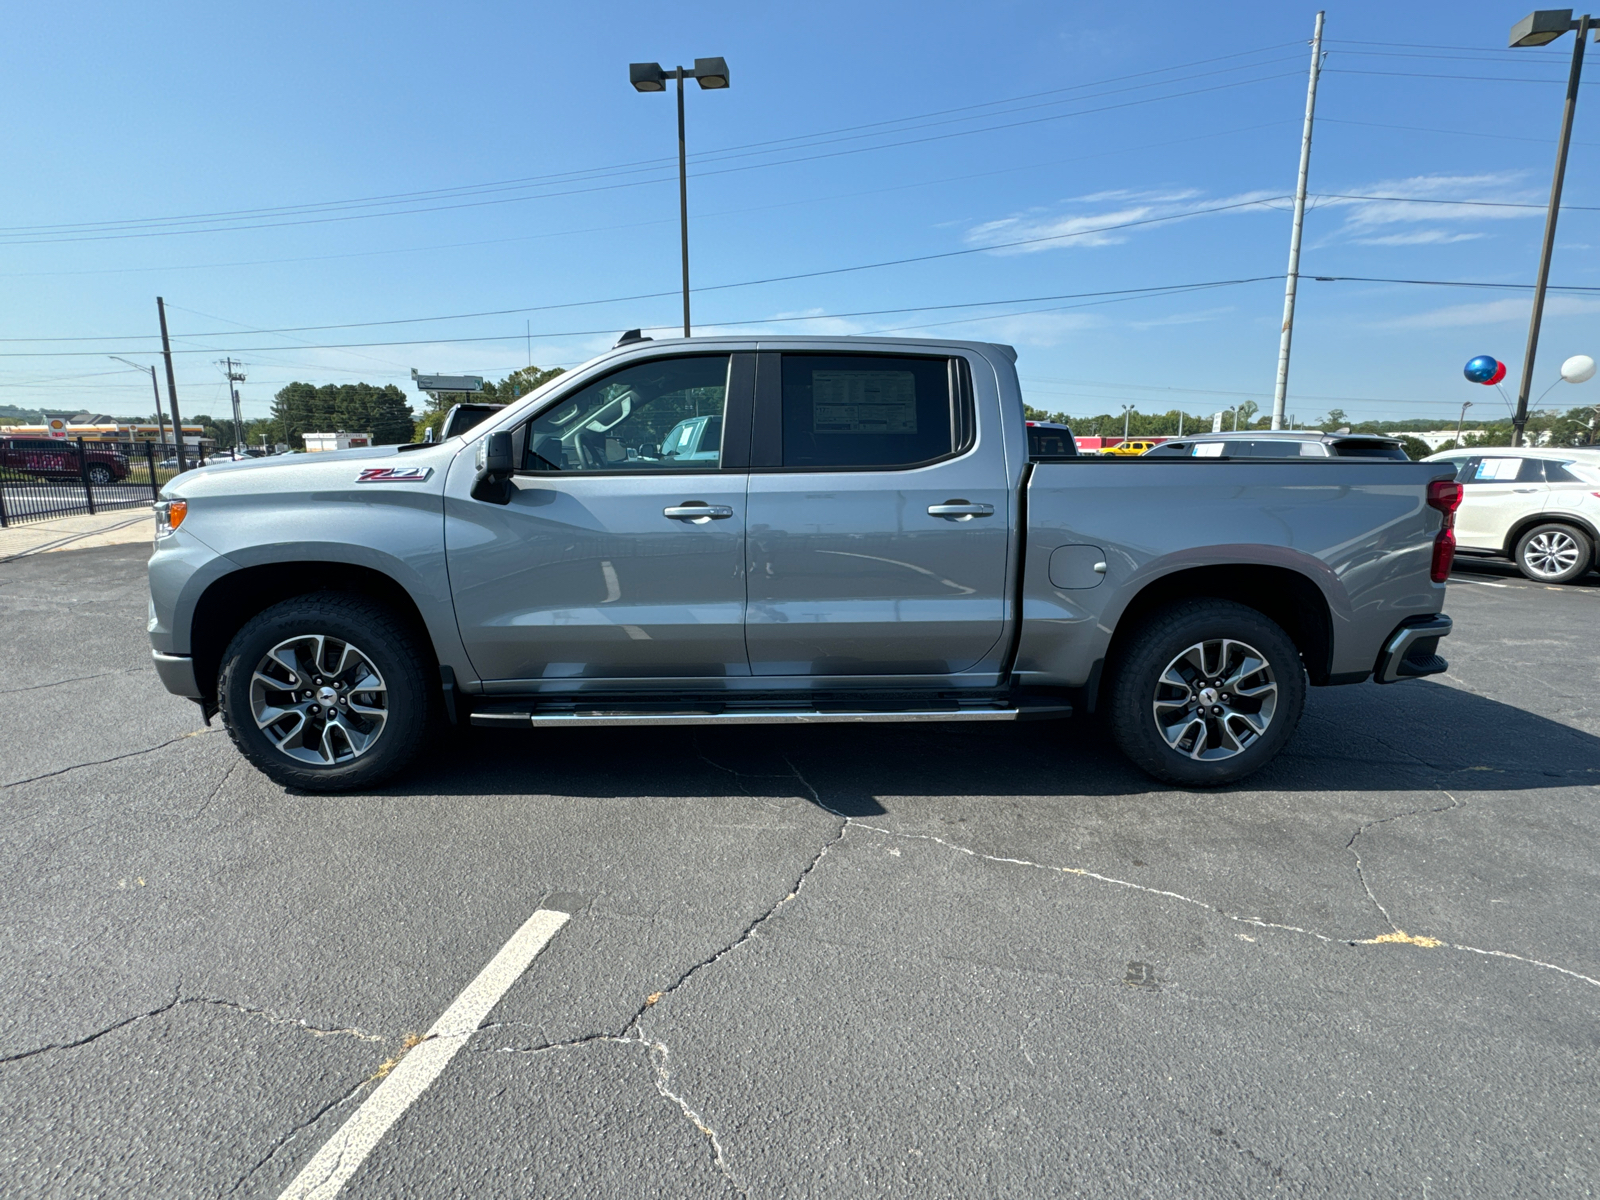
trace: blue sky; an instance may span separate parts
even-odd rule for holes
[[[245,360],[245,415],[260,416],[286,381],[409,383],[409,370],[504,374],[531,361],[573,366],[640,324],[670,332],[679,316],[673,97],[635,94],[626,81],[629,61],[727,57],[732,88],[688,94],[696,328],[830,332],[903,331],[1013,342],[1031,402],[1067,412],[1217,410],[1247,395],[1270,404],[1314,6],[1036,3],[817,3],[800,6],[330,3],[23,6],[9,15],[0,136],[7,173],[0,195],[0,404],[147,412],[149,382],[104,355],[155,362],[155,295],[168,299],[184,411],[225,412],[220,357]],[[1326,42],[1302,270],[1304,274],[1528,284],[1533,279],[1572,37],[1537,51],[1503,49],[1520,10],[1481,3],[1351,3],[1328,7]],[[1487,352],[1519,369],[1530,300],[1525,292],[1311,280],[1302,283],[1288,408],[1304,420],[1338,407],[1355,416],[1451,425],[1464,399],[1483,417],[1504,410],[1496,394],[1461,378],[1465,359]],[[1600,292],[1551,296],[1534,395],[1569,354],[1600,352]],[[1600,47],[1592,45],[1565,196],[1568,206],[1600,206]],[[1563,213],[1552,283],[1600,288],[1600,210]],[[1550,404],[1600,403],[1594,383],[1553,391]],[[1110,298],[1091,293],[1222,285]],[[1399,203],[1332,196],[1389,196],[1455,203]]]

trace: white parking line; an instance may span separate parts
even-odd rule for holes
[[[331,1200],[400,1116],[423,1093],[477,1029],[504,994],[571,916],[567,912],[540,908],[516,932],[446,1010],[421,1041],[397,1065],[281,1193],[280,1200]]]

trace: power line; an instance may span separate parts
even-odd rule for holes
[[[394,210],[389,212],[352,214],[201,228],[154,230],[29,238],[0,236],[0,245],[39,245],[176,236],[195,233],[214,233],[332,223],[480,207],[622,189],[667,181],[667,176],[652,180],[639,180],[564,191]],[[862,147],[694,173],[697,178],[800,163],[965,137],[1181,98],[1294,76],[1299,72],[1288,72],[1064,113]]]
[[[0,227],[0,234],[37,233],[102,232],[163,224],[176,224],[302,214],[352,207],[420,201],[513,188],[564,184],[579,180],[674,166],[675,159],[659,158],[453,187],[339,200],[175,216],[31,226]],[[689,156],[695,163],[724,160],[774,147],[799,148],[792,144],[827,138],[841,141],[840,136],[920,121],[1098,87],[1265,53],[1299,43],[1290,42],[1049,90],[885,120],[702,151]],[[1255,63],[1173,80],[1158,81],[1137,86],[1150,87],[1270,64]],[[1073,103],[1079,97],[1069,97],[1057,103]]]
[[[1327,193],[1319,193],[1314,198],[1321,199],[1337,199],[1476,207],[1531,209],[1543,212],[1548,207],[1544,204],[1421,197],[1411,197],[1387,195],[1370,195]],[[1562,204],[1562,211],[1600,211],[1600,206],[1574,205]]]
[[[1021,239],[931,254],[709,286],[695,289],[697,294],[924,262],[1087,236],[1099,233],[1184,219],[1191,217],[1266,205],[1284,197],[1266,197],[1063,233]],[[512,315],[678,295],[675,290],[624,297],[532,307],[439,316],[321,326],[310,326],[255,330],[263,334],[289,333]],[[136,334],[61,338],[5,339],[0,340],[40,342],[128,340],[153,336]],[[233,330],[224,332],[187,334],[188,338],[232,336]],[[422,344],[428,341],[452,339],[423,339],[422,343],[410,342],[386,342],[373,345]]]
[[[1330,123],[1409,132],[1417,132],[1499,140],[1508,140],[1546,145],[1552,145],[1556,139],[1499,134],[1493,134],[1477,131],[1441,129],[1331,118],[1323,118],[1323,123]],[[1574,140],[1573,145],[1600,146],[1600,142],[1582,142]]]
[[[1321,282],[1336,282],[1341,281],[1368,282],[1499,290],[1533,290],[1534,284],[1396,278],[1333,276],[1302,273],[1301,278]],[[1571,285],[1561,286],[1551,284],[1547,290],[1574,293],[1587,293],[1600,292],[1600,287]]]
[[[1331,73],[1451,80],[1474,82],[1512,82],[1559,85],[1562,81],[1554,78],[1542,79],[1488,75],[1468,76],[1413,72],[1383,71],[1367,69],[1329,67],[1324,69]],[[1582,86],[1593,86],[1597,81],[1585,80]]]

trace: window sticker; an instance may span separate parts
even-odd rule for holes
[[[869,371],[817,370],[812,373],[813,433],[882,434],[917,434],[917,412],[914,373],[907,371]]]
[[[1198,443],[1194,445],[1193,456],[1198,457],[1222,457],[1226,442],[1214,442],[1212,443]]]
[[[1479,464],[1473,481],[1512,481],[1516,479],[1521,465],[1521,458],[1485,458]]]

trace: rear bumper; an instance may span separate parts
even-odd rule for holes
[[[156,671],[164,686],[170,693],[199,701],[203,694],[197,683],[192,657],[184,655],[171,655],[152,650],[152,658]]]
[[[1445,672],[1448,668],[1448,662],[1437,653],[1439,639],[1448,636],[1454,625],[1449,617],[1441,613],[1429,616],[1409,618],[1395,629],[1387,639],[1374,667],[1374,679],[1381,684],[1393,683],[1408,678],[1417,678]]]

